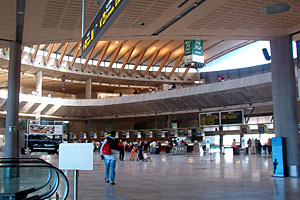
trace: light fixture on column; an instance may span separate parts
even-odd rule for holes
[[[286,12],[290,10],[291,8],[292,7],[288,4],[286,3],[277,3],[275,4],[274,4],[267,6],[263,8],[263,12],[267,14],[276,14]]]
[[[271,56],[269,54],[267,49],[265,48],[263,48],[262,51],[264,56],[267,61],[271,60]]]

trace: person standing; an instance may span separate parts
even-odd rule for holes
[[[234,138],[231,146],[233,149],[233,154],[236,155],[237,154],[236,149],[236,142]]]
[[[109,182],[109,174],[110,176],[110,180],[112,185],[114,185],[115,184],[114,179],[115,181],[115,176],[116,156],[118,148],[118,142],[115,138],[116,131],[112,131],[111,133],[107,135],[107,137],[102,144],[100,151],[101,155],[101,158],[104,159],[105,167],[105,180],[108,184]],[[107,144],[108,146],[108,151],[106,151],[107,149]]]
[[[156,144],[156,142],[154,140],[151,144],[151,153],[154,154],[155,154]]]
[[[125,152],[124,144],[122,140],[120,140],[119,145],[119,149],[120,153],[119,158],[120,161],[124,161],[124,150]]]
[[[252,138],[251,143],[251,152],[252,154],[256,154],[256,139]]]

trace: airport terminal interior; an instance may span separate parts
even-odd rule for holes
[[[300,193],[300,143],[299,139],[300,91],[298,84],[300,78],[300,0],[2,0],[0,6],[0,199],[90,199],[132,200],[147,199],[273,199],[278,200],[299,199]],[[105,181],[105,164],[101,157],[101,144],[113,132],[120,143],[116,159],[116,178],[113,184]],[[118,157],[121,151],[125,152],[124,159]],[[137,147],[136,155],[132,160],[133,149]]]

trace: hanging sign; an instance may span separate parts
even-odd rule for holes
[[[203,45],[203,40],[184,40],[184,58],[185,64],[198,63],[204,64]]]
[[[130,0],[107,0],[102,6],[98,12],[89,26],[86,32],[82,38],[82,56],[85,57],[88,53],[97,43],[100,38],[104,33],[112,24],[113,22],[122,11],[127,5],[128,4]]]

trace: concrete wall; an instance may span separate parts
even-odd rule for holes
[[[210,83],[217,82],[218,80],[218,76],[224,75],[225,80],[232,79],[240,78],[242,77],[249,76],[262,73],[269,72],[271,71],[271,67],[270,64],[266,64],[264,65],[260,65],[253,67],[243,68],[239,69],[227,70],[212,72],[204,72],[200,73],[200,78],[205,80],[206,83]]]

